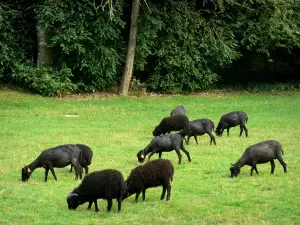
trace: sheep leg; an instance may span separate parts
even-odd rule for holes
[[[227,131],[227,135],[229,138],[229,130],[230,128],[228,126]]]
[[[85,173],[87,176],[88,172],[89,169],[87,165],[85,168]]]
[[[76,181],[78,178],[78,174],[81,180],[82,178],[82,167],[79,165],[73,165],[75,169],[76,175]]]
[[[275,165],[274,160],[272,160],[270,161],[271,165],[271,174],[273,174],[275,169]]]
[[[248,131],[245,125],[244,128],[246,137],[248,137]]]
[[[222,127],[220,130],[220,136],[222,136],[224,131],[224,129]]]
[[[197,137],[194,133],[193,137],[194,136],[195,141],[197,144],[198,146],[198,142]]]
[[[285,162],[284,162],[282,158],[278,158],[279,163],[280,162],[284,169],[284,172],[287,173],[287,166]]]
[[[190,144],[189,143],[190,135],[189,133],[187,136],[187,139],[185,139],[186,145]]]
[[[118,203],[118,214],[121,210],[122,198],[123,197],[120,197],[117,199]]]
[[[159,152],[159,158],[161,158],[162,154],[162,152]]]
[[[254,169],[258,175],[257,167],[256,169],[256,163],[253,163],[251,169],[250,176],[252,176],[253,172]]]
[[[259,174],[257,169],[256,164],[254,168],[256,170],[254,171],[258,174],[257,175]]]
[[[248,131],[245,125],[245,121],[243,121],[240,126],[242,130],[243,129],[245,132],[245,136],[248,137]],[[242,132],[241,131],[241,133],[242,133]],[[241,137],[241,134],[240,135]]]
[[[88,210],[91,209],[91,208],[93,201],[89,201]]]
[[[145,194],[146,190],[145,188],[142,192],[142,196],[144,202],[145,199]]]
[[[239,136],[241,137],[243,132],[243,128],[241,124],[240,127],[240,135]]]
[[[244,123],[243,122],[240,126],[240,136],[242,136],[243,129],[245,132],[245,136],[248,137],[248,131]]]
[[[96,212],[98,212],[99,211],[97,202],[97,198],[95,201],[94,199],[95,211]]]
[[[167,198],[166,199],[167,201],[170,200],[171,188],[170,181],[167,186]]]
[[[139,202],[138,201],[139,196],[141,192],[137,192],[136,195],[135,199],[135,203]]]
[[[163,186],[162,194],[160,200],[163,200],[165,196],[165,193],[167,188],[165,184]]]
[[[215,138],[210,131],[209,133],[208,133],[208,134],[210,137],[210,145],[211,145],[213,141],[215,146],[216,144]]]
[[[156,151],[158,150],[154,149],[153,149],[151,153],[150,153],[148,157],[148,162],[152,156],[156,153],[158,153]]]
[[[71,167],[70,172],[72,172],[73,167],[71,163]]]
[[[53,167],[51,163],[48,165],[48,170],[50,169],[53,176],[56,181],[57,179],[57,178]],[[47,172],[47,176],[45,176],[45,181],[47,181],[48,171],[45,171]]]
[[[186,155],[189,161],[190,163],[191,161],[190,154],[189,153],[185,148],[183,144],[183,141],[181,144],[181,148],[180,146],[181,149]],[[179,150],[178,149],[178,151],[179,151]]]
[[[181,164],[182,155],[181,154],[178,148],[176,149],[175,150],[178,156],[179,162],[177,163]]]
[[[112,204],[112,199],[110,198],[111,199],[107,199],[108,204],[107,207],[107,208],[108,213],[111,209],[113,202]]]
[[[50,168],[45,168],[45,177],[44,182],[47,182],[48,175],[49,169]]]

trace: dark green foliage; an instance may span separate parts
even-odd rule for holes
[[[46,96],[60,96],[64,94],[73,92],[77,87],[72,83],[70,79],[72,75],[71,70],[63,67],[61,70],[54,69],[49,67],[34,67],[31,65],[19,65],[13,72],[14,76],[14,80],[21,86],[28,88],[34,92]]]
[[[44,5],[40,5],[38,12],[41,22],[47,26],[53,31],[50,46],[54,48],[57,54],[57,64],[65,63],[72,71],[74,75],[73,81],[80,82],[93,87],[96,90],[102,90],[115,84],[119,81],[119,75],[122,64],[122,59],[124,59],[124,47],[121,36],[121,32],[124,25],[120,17],[122,12],[122,1],[117,1],[115,5],[113,6],[115,10],[114,17],[110,18],[108,12],[108,6],[102,9],[101,5],[102,1],[96,1],[94,6],[91,1],[87,0],[76,1],[68,0],[62,1],[46,0]]]
[[[35,21],[33,17],[33,5],[31,1],[24,2],[21,0],[19,1],[5,1],[0,4],[0,79],[7,80],[11,79],[12,68],[14,68],[18,63],[22,63],[28,59],[33,61],[35,57],[34,53],[35,31]]]
[[[138,69],[143,69],[146,58],[156,61],[149,62],[150,66],[152,65],[151,76],[148,82],[151,89],[177,93],[188,92],[208,88],[214,84],[218,79],[216,72],[218,68],[223,67],[227,65],[239,57],[238,47],[233,35],[233,31],[227,29],[224,22],[214,19],[205,19],[202,14],[196,11],[194,4],[183,1],[167,1],[160,9],[151,13],[145,10],[143,13],[142,28],[140,31],[136,60],[138,61],[137,66]],[[156,6],[150,6],[151,10]]]
[[[210,88],[221,82],[225,84],[287,81],[300,79],[300,0],[294,0],[206,0],[202,1],[192,0],[141,0],[136,53],[134,65],[134,85],[138,81],[150,91],[161,91],[169,93],[185,93]],[[61,1],[51,0],[3,0],[0,4],[0,79],[5,81],[25,85],[34,91],[46,95],[54,95],[67,91],[88,92],[107,89],[119,84],[125,63],[131,11],[131,0],[111,0],[112,6],[101,0],[65,0]],[[37,32],[41,27],[47,29],[50,35],[48,46],[53,52],[53,63],[50,68],[36,68],[37,54]],[[67,71],[74,76],[62,75]],[[58,88],[60,81],[63,88]],[[113,6],[113,17],[110,11]]]
[[[225,89],[228,91],[235,91],[233,92],[240,91],[245,91],[251,93],[275,93],[285,91],[291,91],[300,90],[300,81],[288,81],[290,82],[282,83],[255,83],[228,85],[223,85],[218,88]]]

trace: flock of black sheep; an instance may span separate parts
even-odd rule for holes
[[[91,163],[93,152],[89,146],[82,144],[67,144],[44,150],[32,163],[22,169],[22,181],[24,182],[28,180],[35,169],[41,167],[45,168],[45,183],[47,180],[49,169],[56,181],[57,178],[53,167],[61,168],[71,164],[71,171],[74,166],[76,174],[76,179],[82,179],[82,172],[85,167],[85,175],[81,184],[70,193],[67,198],[68,208],[74,210],[80,205],[89,202],[88,208],[89,210],[94,202],[96,212],[98,210],[97,199],[106,199],[108,203],[107,210],[110,211],[112,206],[112,200],[117,198],[118,206],[118,212],[120,212],[122,201],[131,195],[136,194],[134,202],[138,202],[138,198],[141,193],[144,201],[147,188],[161,186],[163,187],[162,194],[160,199],[163,200],[167,191],[166,200],[170,200],[171,190],[171,181],[173,180],[174,168],[172,164],[169,160],[161,158],[163,152],[176,151],[180,165],[182,157],[180,150],[184,152],[190,163],[191,159],[189,152],[184,148],[184,142],[189,143],[189,139],[193,136],[198,145],[197,136],[208,134],[210,137],[210,144],[214,143],[216,146],[216,140],[212,133],[214,131],[218,136],[222,135],[225,128],[229,137],[229,128],[240,125],[240,137],[245,131],[245,136],[248,137],[248,132],[246,125],[248,118],[245,112],[239,111],[231,112],[222,116],[215,130],[213,122],[209,119],[201,119],[190,121],[186,115],[186,110],[182,105],[178,105],[171,113],[170,117],[165,117],[153,131],[154,137],[148,145],[137,153],[138,162],[143,163],[148,156],[148,162],[133,169],[125,182],[121,172],[113,169],[108,169],[92,172],[88,174],[88,167]],[[274,173],[275,165],[274,160],[277,159],[283,167],[285,172],[287,172],[286,164],[282,158],[283,152],[282,147],[278,141],[273,140],[269,140],[249,146],[241,157],[230,169],[231,177],[237,176],[244,165],[251,165],[251,177],[254,169],[258,175],[256,164],[271,162],[271,173]],[[157,152],[159,155],[159,159],[150,161],[151,156]],[[171,131],[180,131],[177,133],[171,133]]]

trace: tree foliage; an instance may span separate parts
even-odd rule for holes
[[[258,77],[264,77],[266,81],[276,80],[288,73],[291,79],[299,79],[300,63],[300,0],[169,0],[164,1],[154,0],[141,1],[141,7],[133,76],[147,84],[148,90],[177,93],[188,92],[211,87],[220,81],[238,76],[246,80]],[[29,88],[42,94],[49,95],[71,91],[80,91],[103,90],[120,83],[125,61],[129,32],[131,0],[80,0],[76,1],[68,0],[57,1],[53,0],[5,0],[0,2],[0,79],[19,84],[21,79]],[[48,46],[53,52],[53,64],[48,68],[39,68],[35,66],[37,59],[37,32],[41,27],[49,30],[49,41]],[[53,92],[38,87],[47,85],[49,76],[57,84],[62,83],[65,89],[50,88]]]
[[[119,73],[124,57],[124,44],[121,37],[121,33],[124,23],[121,19],[122,7],[122,2],[118,0],[114,6],[115,11],[113,19],[109,15],[109,8],[102,6],[100,1],[85,0],[77,1],[68,0],[62,1],[46,0],[44,5],[39,5],[39,14],[43,23],[52,30],[52,37],[50,40],[51,47],[57,52],[57,64],[65,63],[67,67],[71,68],[74,75],[74,80],[85,84],[96,90],[102,90],[119,82]]]

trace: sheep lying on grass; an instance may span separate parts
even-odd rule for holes
[[[171,181],[173,181],[174,169],[173,165],[169,160],[163,159],[158,159],[149,162],[143,165],[138,166],[132,170],[129,176],[125,182],[125,189],[123,199],[125,199],[134,194],[136,194],[135,198],[135,202],[139,202],[138,201],[139,196],[141,192],[144,201],[145,199],[146,188],[147,189],[152,187],[163,186],[162,194],[160,199],[163,200],[165,196],[165,192],[167,191],[167,195],[166,200],[170,200],[171,188]]]
[[[48,173],[50,169],[55,180],[57,180],[56,174],[54,173],[54,167],[61,168],[65,167],[71,164],[75,168],[76,174],[76,179],[78,179],[78,174],[81,180],[82,178],[82,169],[80,165],[80,161],[82,160],[82,156],[81,149],[77,145],[68,144],[62,145],[52,148],[44,150],[38,157],[37,159],[27,166],[23,167],[21,173],[23,182],[28,180],[32,174],[35,169],[41,167],[45,168],[45,182],[47,181]]]
[[[161,158],[162,152],[169,152],[175,150],[178,156],[179,160],[179,164],[181,164],[182,154],[181,156],[180,149],[186,154],[186,155],[190,163],[192,161],[191,160],[189,152],[184,148],[183,141],[185,135],[184,132],[181,132],[177,134],[168,134],[161,136],[154,137],[151,141],[149,145],[147,145],[144,149],[139,151],[137,154],[138,161],[141,163],[145,161],[146,156],[149,154],[148,158],[148,162],[150,160],[151,156],[155,154],[155,153],[159,153],[159,158]]]
[[[82,155],[82,159],[80,163],[81,167],[84,168],[85,168],[85,174],[89,174],[88,173],[89,168],[87,167],[91,164],[92,156],[93,158],[93,153],[92,149],[88,146],[83,144],[76,144],[76,146],[77,146],[81,149]],[[73,166],[71,165],[70,173],[71,171],[72,173],[72,170]]]
[[[274,159],[278,159],[284,169],[285,174],[287,171],[286,163],[284,162],[282,158],[283,152],[281,144],[277,141],[273,140],[270,140],[262,142],[249,146],[245,151],[241,158],[234,164],[233,163],[230,169],[231,173],[231,177],[236,177],[240,173],[240,169],[245,165],[247,165],[251,166],[251,171],[250,173],[251,177],[254,169],[258,175],[258,171],[256,167],[256,164],[260,164],[270,162],[271,164],[271,174],[275,173],[274,172],[275,166]]]
[[[122,197],[124,190],[124,179],[122,173],[119,171],[111,169],[105,169],[107,170],[97,171],[93,172],[85,176],[81,184],[70,193],[67,198],[68,208],[71,209],[76,210],[78,206],[85,203],[85,202],[89,202],[88,209],[90,209],[93,201],[95,206],[95,211],[97,212],[99,211],[97,203],[97,199],[106,199],[108,203],[107,207],[107,211],[110,211],[112,206],[112,199],[117,199],[118,203],[118,213],[121,209]]]

